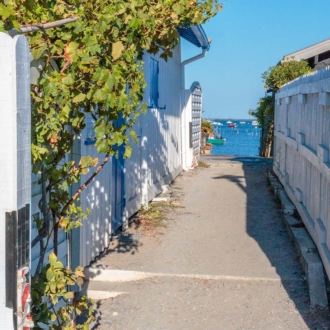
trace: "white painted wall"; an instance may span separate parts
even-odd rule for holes
[[[180,151],[181,146],[180,135],[181,95],[180,87],[181,75],[180,67],[181,61],[181,55],[180,44],[173,51],[173,57],[166,62],[158,56],[146,55],[144,59],[145,63],[145,78],[147,83],[145,99],[148,103],[149,97],[149,59],[152,57],[159,61],[160,72],[159,73],[159,107],[167,106],[165,110],[155,109],[148,109],[147,114],[140,117],[141,135],[141,139],[146,141],[146,152],[143,159],[147,164],[148,197],[145,199],[150,200],[160,193],[162,185],[170,183],[182,170]]]
[[[79,265],[86,266],[100,254],[109,244],[112,231],[111,224],[111,177],[112,165],[110,159],[101,172],[95,177],[93,181],[82,193],[80,197],[83,209],[89,208],[92,212],[87,219],[83,221],[83,226],[73,231],[71,241],[71,245],[73,268]],[[91,116],[86,116],[86,127],[75,145],[72,155],[78,159],[82,156],[87,156],[98,157],[100,162],[103,162],[104,154],[98,155],[94,145],[85,145],[85,142],[89,135],[93,133],[93,126],[94,122]],[[93,172],[92,171],[83,178],[82,183],[86,181]]]
[[[330,66],[311,74],[300,78],[284,86],[276,95],[275,124],[274,170],[284,186],[289,196],[296,206],[308,230],[317,246],[327,273],[330,278],[330,161],[329,157],[330,141]]]
[[[139,210],[142,204],[146,204],[161,192],[161,186],[169,183],[182,171],[181,160],[181,129],[180,125],[181,109],[180,70],[181,58],[180,45],[173,50],[173,57],[166,62],[158,56],[146,54],[144,58],[144,69],[147,85],[145,93],[145,101],[149,102],[150,62],[151,57],[159,61],[159,107],[167,106],[165,110],[157,109],[148,109],[146,114],[139,117],[135,126],[135,130],[139,140],[138,144],[131,143],[133,148],[131,157],[125,161],[124,188],[125,206],[124,215],[126,219]],[[86,266],[109,245],[111,234],[115,229],[113,217],[114,211],[114,204],[113,179],[112,175],[113,165],[112,159],[81,195],[83,208],[89,208],[93,211],[83,226],[72,233],[72,256],[73,266],[79,265]],[[87,126],[75,147],[72,154],[73,158],[88,154],[98,157],[94,145],[84,145],[89,133],[93,133],[93,122],[90,116],[87,120]]]
[[[185,170],[194,169],[198,164],[198,160],[200,156],[201,126],[202,104],[202,90],[200,85],[198,82],[194,82],[190,89],[185,90],[185,99],[183,112],[181,121],[186,121],[182,128],[182,138],[184,141],[183,145],[184,150],[183,155],[183,166]],[[190,147],[190,129],[189,125],[190,121],[192,124],[192,147]]]
[[[30,204],[31,179],[31,156],[30,145],[31,141],[30,132],[31,123],[30,118],[31,107],[30,102],[30,81],[29,48],[25,37],[21,36],[10,37],[6,34],[0,32],[0,110],[1,114],[0,129],[0,148],[1,152],[0,175],[0,286],[0,303],[1,329],[13,329],[13,310],[5,307],[5,287],[6,283],[5,272],[5,262],[6,258],[5,243],[6,234],[5,221],[5,212],[11,212],[23,208],[26,204]]]

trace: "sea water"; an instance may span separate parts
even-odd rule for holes
[[[260,139],[261,129],[252,125],[252,119],[244,120],[229,120],[233,123],[237,124],[236,128],[227,128],[227,122],[229,119],[218,120],[212,120],[213,122],[217,122],[223,124],[223,126],[214,125],[214,131],[219,134],[226,139],[224,145],[214,145],[211,150],[211,154],[225,155],[242,156],[259,156]],[[241,122],[245,122],[244,124],[239,123]]]

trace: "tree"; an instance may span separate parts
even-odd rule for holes
[[[250,109],[248,113],[256,118],[262,127],[262,137],[261,142],[260,155],[266,157],[270,157],[271,155],[273,137],[274,119],[274,101],[275,93],[285,84],[305,74],[307,74],[313,71],[309,66],[307,61],[303,60],[299,61],[290,60],[281,62],[279,65],[271,67],[261,75],[264,83],[264,87],[268,92],[272,92],[273,96],[266,96],[260,99],[258,106],[255,110]]]
[[[177,27],[203,24],[221,8],[217,0],[134,0],[130,1],[118,0],[49,0],[27,1],[6,0],[0,4],[0,31],[19,31],[22,26],[32,27],[39,30],[27,35],[32,55],[40,64],[40,77],[31,89],[32,105],[32,153],[34,173],[39,173],[43,196],[39,204],[42,215],[41,219],[36,219],[39,234],[32,244],[40,244],[40,258],[36,273],[33,279],[33,309],[35,321],[50,325],[53,321],[52,329],[72,329],[72,312],[79,313],[90,306],[85,298],[73,306],[70,302],[73,293],[66,291],[67,285],[79,284],[83,275],[81,267],[74,271],[66,270],[56,258],[58,229],[68,231],[81,225],[89,211],[81,208],[79,201],[80,194],[103,168],[111,156],[116,156],[118,146],[125,146],[125,157],[130,157],[129,135],[136,141],[136,135],[132,128],[138,115],[145,111],[146,106],[142,101],[145,85],[142,60],[144,51],[154,54],[159,53],[165,60],[172,55],[171,51],[179,42]],[[97,151],[101,157],[86,156],[75,162],[65,157],[71,152],[75,138],[85,128],[85,120],[87,113],[93,117]],[[44,265],[45,252],[51,237],[54,237],[54,253],[50,256],[48,264]],[[68,24],[50,29],[45,29],[47,23],[60,21],[66,18],[74,20]],[[80,183],[90,170],[92,174],[73,194],[68,193],[75,183]],[[66,302],[65,307],[58,310],[48,308],[48,304],[55,305],[60,298]],[[48,300],[42,300],[45,295]]]
[[[214,130],[212,124],[208,121],[204,119],[202,119],[201,128],[202,133],[203,133],[208,136],[214,134]]]
[[[275,92],[281,88],[285,84],[305,74],[307,74],[313,71],[311,67],[309,66],[308,62],[304,60],[298,61],[292,60],[287,61],[282,61],[279,65],[271,67],[266,71],[262,74],[262,78],[265,84],[264,88]]]
[[[251,109],[248,111],[249,115],[255,117],[260,125],[264,127],[266,123],[266,118],[273,118],[274,116],[274,106],[273,97],[271,96],[264,96],[266,97],[260,99],[258,106],[255,110]]]

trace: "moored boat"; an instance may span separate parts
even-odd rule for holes
[[[212,122],[210,123],[214,126],[222,126],[224,125],[220,122]]]
[[[237,126],[237,124],[235,123],[230,123],[226,126],[229,128],[236,128]]]
[[[215,145],[223,145],[225,143],[226,139],[209,138],[208,138],[207,142],[212,144]]]

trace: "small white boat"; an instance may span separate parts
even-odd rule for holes
[[[240,124],[245,124],[246,122],[245,121],[241,121]]]
[[[253,120],[255,121],[252,121],[252,125],[254,126],[258,126],[259,124],[257,120]]]
[[[232,124],[232,121],[229,120],[225,123],[229,124]]]
[[[212,125],[217,126],[223,126],[223,124],[219,122],[211,122]]]

